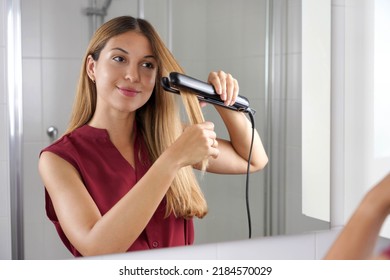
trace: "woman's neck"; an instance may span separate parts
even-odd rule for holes
[[[133,144],[134,138],[134,129],[135,113],[131,113],[126,116],[111,116],[108,114],[95,114],[92,118],[88,124],[90,126],[107,130],[111,140],[115,145],[121,146],[131,144]]]

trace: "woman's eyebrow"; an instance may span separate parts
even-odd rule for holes
[[[116,48],[112,48],[111,51],[116,50],[118,50],[126,54],[129,54],[129,52],[119,47],[114,47]],[[154,55],[150,54],[151,55],[145,55],[144,58],[147,58],[156,59]]]
[[[125,53],[125,54],[129,54],[127,51],[119,47],[114,47],[116,48],[112,48],[111,51],[116,50],[118,50]]]
[[[153,55],[147,55],[145,56],[144,57],[144,58],[148,58],[156,60],[156,57]]]

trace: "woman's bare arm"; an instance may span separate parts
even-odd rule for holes
[[[209,146],[210,140],[210,135],[213,135],[212,127],[210,123],[188,127],[174,144],[165,151],[155,162],[139,182],[113,207],[103,217],[86,189],[76,169],[69,163],[55,154],[48,152],[42,153],[39,162],[39,170],[45,186],[52,200],[57,216],[66,236],[77,250],[84,256],[125,252],[136,239],[145,227],[165,195],[178,171],[181,167],[194,164],[208,157],[216,156],[217,150]]]
[[[365,196],[336,240],[331,247],[324,259],[369,259],[373,257],[372,254],[381,228],[383,223],[390,212],[390,175],[388,175],[369,191]]]

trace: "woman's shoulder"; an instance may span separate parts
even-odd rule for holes
[[[79,153],[80,148],[79,147],[80,138],[82,138],[85,133],[83,127],[79,127],[81,128],[77,128],[71,132],[67,133],[63,135],[52,143],[41,150],[39,156],[41,157],[43,153],[48,152],[52,153],[69,162],[73,165],[76,165],[77,159],[80,156]]]
[[[60,151],[66,149],[67,149],[72,146],[73,139],[75,135],[76,130],[74,131],[63,135],[59,138],[44,148],[42,149],[41,154],[44,152],[48,151],[51,152]]]
[[[58,139],[43,149],[42,152],[45,151],[68,150],[76,149],[77,146],[82,145],[82,142],[87,142],[93,139],[97,139],[97,138],[106,136],[106,132],[103,130],[96,129],[87,125],[84,125],[80,127],[75,129],[74,130],[63,135]]]

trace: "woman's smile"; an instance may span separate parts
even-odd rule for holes
[[[123,95],[129,97],[134,97],[140,93],[142,92],[140,91],[132,88],[118,87],[117,86],[118,91]]]

